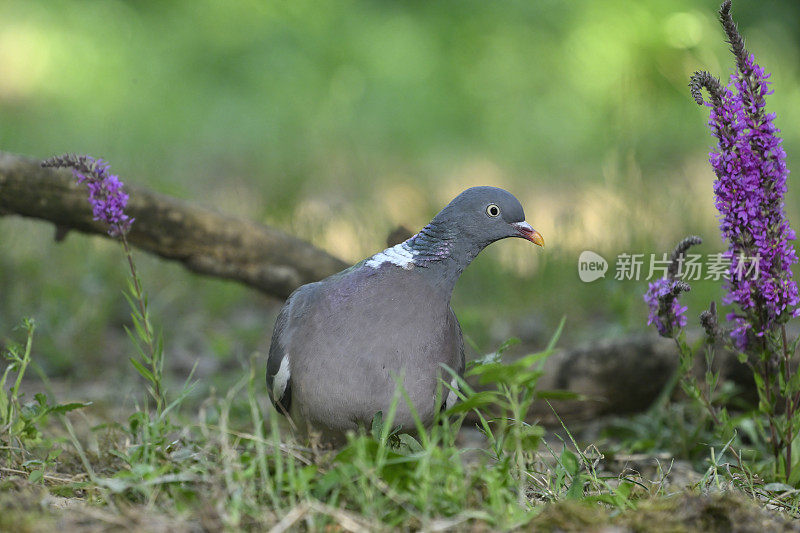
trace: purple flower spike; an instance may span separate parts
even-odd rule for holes
[[[687,318],[685,314],[687,307],[681,306],[678,297],[680,293],[688,290],[688,285],[683,282],[666,278],[662,278],[649,283],[644,299],[649,308],[648,325],[654,324],[660,335],[666,337],[674,337],[675,332],[687,324]]]
[[[85,183],[89,191],[89,201],[92,208],[94,220],[104,222],[109,225],[109,235],[116,237],[122,236],[128,232],[134,220],[126,215],[124,211],[128,201],[128,196],[123,190],[123,184],[116,175],[110,174],[108,165],[103,159],[95,159],[87,155],[66,154],[48,159],[42,163],[42,167],[70,168],[78,183]]]
[[[765,97],[770,94],[768,74],[745,49],[744,42],[730,16],[730,2],[726,1],[720,10],[720,17],[737,64],[737,72],[732,74],[730,84],[724,88],[709,73],[699,72],[694,75],[690,84],[693,97],[700,103],[711,108],[709,126],[719,143],[708,157],[717,177],[714,183],[715,203],[720,215],[720,227],[723,238],[728,242],[727,256],[731,262],[724,303],[737,305],[742,312],[728,315],[735,325],[732,336],[738,347],[744,350],[752,339],[761,337],[792,316],[797,316],[799,300],[797,283],[792,279],[791,266],[799,261],[792,243],[796,236],[784,214],[784,198],[788,173],[778,128],[774,125],[775,113],[765,113]],[[758,258],[758,274],[754,275],[740,264],[742,258]],[[711,102],[704,102],[700,92],[704,88],[711,94]]]
[[[648,289],[644,295],[644,300],[649,308],[648,325],[655,325],[661,336],[671,338],[676,336],[680,329],[686,326],[687,320],[685,314],[687,307],[681,306],[678,298],[682,292],[687,292],[691,289],[687,283],[676,279],[685,260],[685,254],[691,247],[702,243],[702,239],[697,236],[688,236],[678,243],[672,253],[665,277],[649,283]]]

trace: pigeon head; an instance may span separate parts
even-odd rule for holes
[[[540,246],[544,246],[543,237],[526,222],[524,211],[519,201],[510,192],[494,187],[482,186],[467,189],[450,202],[434,219],[431,224],[448,229],[448,233],[453,233],[450,238],[470,248],[478,247],[476,253],[489,244],[498,240],[510,237],[524,238]]]
[[[540,246],[544,246],[543,237],[526,222],[522,206],[514,196],[505,190],[493,187],[481,186],[465,190],[440,211],[428,225],[404,242],[387,249],[365,260],[365,266],[377,270],[386,264],[407,269],[418,267],[439,285],[452,289],[461,273],[484,248],[495,241],[510,237],[524,238]]]
[[[406,269],[418,268],[431,279],[434,284],[452,290],[461,273],[484,248],[495,241],[510,237],[524,238],[540,246],[545,246],[541,235],[526,222],[522,206],[514,196],[505,190],[493,187],[483,186],[465,190],[436,215],[433,220],[418,233],[404,242],[387,249],[365,260],[365,266],[376,270],[387,264]]]

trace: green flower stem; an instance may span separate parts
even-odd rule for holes
[[[152,381],[153,391],[153,395],[156,402],[157,414],[160,416],[164,407],[164,402],[161,384],[161,371],[162,369],[150,326],[148,313],[144,295],[134,262],[132,251],[127,240],[126,236],[123,232],[120,237],[128,263],[134,288],[134,296],[138,306],[145,335],[145,339],[149,361],[150,369],[154,378]]]

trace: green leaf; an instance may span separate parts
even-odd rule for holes
[[[372,436],[376,441],[380,441],[383,428],[383,415],[382,411],[379,411],[374,414],[371,425],[371,432]]]
[[[497,403],[499,397],[499,393],[495,391],[480,391],[461,402],[455,405],[447,411],[448,415],[460,413],[469,411],[473,409],[478,409]]]
[[[510,348],[518,344],[521,342],[519,338],[512,337],[507,340],[501,344],[501,346],[497,350],[497,355],[500,356],[506,351]]]
[[[798,345],[800,341],[800,335],[794,339],[790,344],[789,346],[788,353],[793,357],[797,349]]]
[[[5,419],[8,413],[8,399],[6,395],[4,390],[0,387],[0,425],[5,425],[10,421]]]
[[[59,457],[63,451],[63,449],[61,448],[52,448],[54,449],[50,450],[47,456],[47,460],[48,462],[53,461]]]
[[[508,375],[510,376],[513,372],[508,365],[506,365],[501,362],[493,362],[475,366],[464,374],[467,376],[475,375],[483,377],[484,375],[491,374],[494,372],[502,372],[505,368]]]
[[[582,500],[587,503],[601,503],[620,508],[625,506],[620,505],[620,498],[615,494],[595,494],[589,495]]]
[[[560,462],[568,474],[574,477],[576,476],[580,468],[580,464],[576,455],[565,447],[560,457]]]
[[[28,479],[28,481],[32,483],[36,483],[42,480],[44,474],[43,470],[39,469],[35,470],[34,470],[29,474]]]
[[[523,448],[530,450],[537,450],[542,439],[544,437],[545,431],[543,427],[538,425],[526,425],[521,428],[521,441]]]
[[[616,490],[616,494],[627,500],[628,500],[632,491],[633,487],[633,483],[627,482],[621,482]]]
[[[147,342],[148,337],[145,330],[142,320],[136,315],[132,315],[132,320],[137,336],[142,340]]]
[[[790,485],[796,488],[800,482],[800,459],[797,459],[792,466],[791,474],[788,480],[787,480]],[[794,453],[794,457],[798,457],[798,442],[796,438],[792,445],[792,449]]]
[[[536,391],[536,399],[567,400],[572,400],[585,399],[585,396],[571,391],[565,390],[549,390],[545,391]]]
[[[487,354],[480,358],[470,361],[466,362],[466,370],[471,371],[475,367],[481,366],[494,363],[497,363],[501,361],[501,355],[497,352],[494,352]]]
[[[549,342],[547,348],[543,351],[548,352],[553,350],[559,339],[563,330],[566,320],[566,316],[563,316],[558,326],[556,331]]]
[[[479,375],[479,382],[482,385],[495,384],[515,384],[519,385],[538,380],[541,376],[542,372],[538,370],[525,370],[528,365],[518,365],[516,362],[508,365],[500,363],[494,363],[473,369],[470,373]]]
[[[75,410],[92,405],[92,402],[72,402],[74,403],[60,404],[49,408],[49,412],[60,414],[66,413]]]
[[[446,379],[442,377],[439,378],[443,387],[443,395],[447,395],[447,391],[454,391],[459,398],[463,396],[469,396],[475,393],[474,389],[455,371],[445,364],[439,365],[454,379],[456,380],[457,385],[454,387],[450,385],[451,379]],[[459,391],[462,395],[458,395]]]
[[[397,435],[401,443],[407,446],[412,453],[418,453],[423,451],[422,445],[412,436],[405,433]]]
[[[585,480],[583,475],[578,474],[573,477],[572,482],[566,494],[566,498],[572,500],[576,500],[581,499],[584,495],[583,489]]]
[[[159,332],[155,342],[154,353],[158,358],[163,368],[163,349],[164,343],[163,336],[163,332]]]
[[[137,360],[134,357],[128,358],[132,364],[143,377],[152,383],[155,381],[153,374],[146,368]]]
[[[552,349],[529,354],[514,361],[510,365],[521,370],[528,369],[538,363],[542,363],[553,353]]]

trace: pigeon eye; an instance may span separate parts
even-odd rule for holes
[[[486,212],[488,216],[493,217],[497,217],[500,213],[500,208],[495,204],[489,204],[486,209]]]

